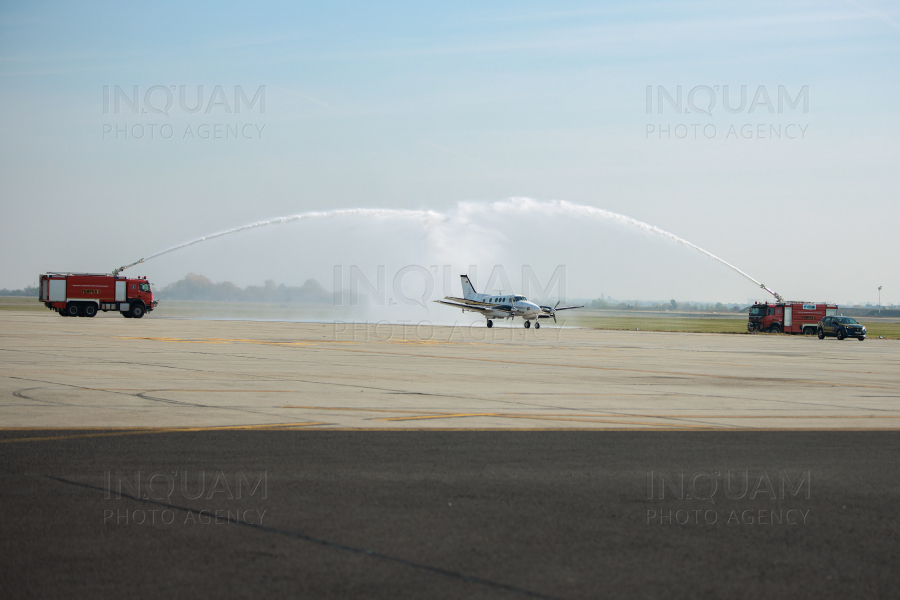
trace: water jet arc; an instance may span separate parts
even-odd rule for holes
[[[652,225],[617,213],[594,207],[559,200],[542,202],[526,198],[516,198],[492,203],[460,203],[456,215],[441,213],[434,211],[396,209],[376,209],[358,208],[329,211],[314,211],[257,222],[201,237],[166,249],[114,270],[114,276],[124,270],[152,259],[206,241],[252,229],[310,219],[349,217],[383,217],[422,220],[430,224],[457,221],[464,225],[471,222],[466,213],[490,212],[500,214],[507,214],[514,211],[552,213],[575,216],[584,215],[631,226],[643,231],[689,247],[709,257],[731,269],[771,294],[780,302],[784,302],[783,297],[732,264],[702,248],[676,235]]]

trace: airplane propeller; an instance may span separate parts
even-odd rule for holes
[[[553,307],[545,306],[541,306],[542,312],[549,314],[553,319],[554,323],[556,323],[556,309],[561,301],[557,301],[556,305]]]

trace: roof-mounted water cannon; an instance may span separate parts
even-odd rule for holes
[[[763,284],[760,284],[760,287],[774,296],[779,303],[785,303],[785,301],[783,297],[779,294],[770,289]]]
[[[118,268],[112,271],[112,276],[117,277],[120,272],[143,262],[144,262],[145,258],[143,258],[135,262]]]

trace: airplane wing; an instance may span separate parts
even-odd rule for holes
[[[437,302],[445,303],[444,300],[455,302],[468,305],[479,306],[496,306],[495,304],[455,297],[446,297],[442,300]]]
[[[555,315],[556,311],[573,309],[584,308],[584,305],[578,306],[554,307],[544,306],[540,306],[543,312],[537,317],[540,319],[553,318],[556,323],[556,317]]]
[[[510,315],[514,315],[514,312],[509,310],[505,307],[479,302],[467,300],[463,300],[461,301],[466,303],[451,302],[445,300],[448,300],[461,300],[456,298],[448,298],[444,300],[437,300],[434,302],[471,311],[486,313],[504,312]]]

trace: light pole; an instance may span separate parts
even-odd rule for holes
[[[878,301],[879,315],[881,314],[880,295],[881,289],[882,291],[882,286],[879,286],[878,289],[879,296],[878,297]]]

